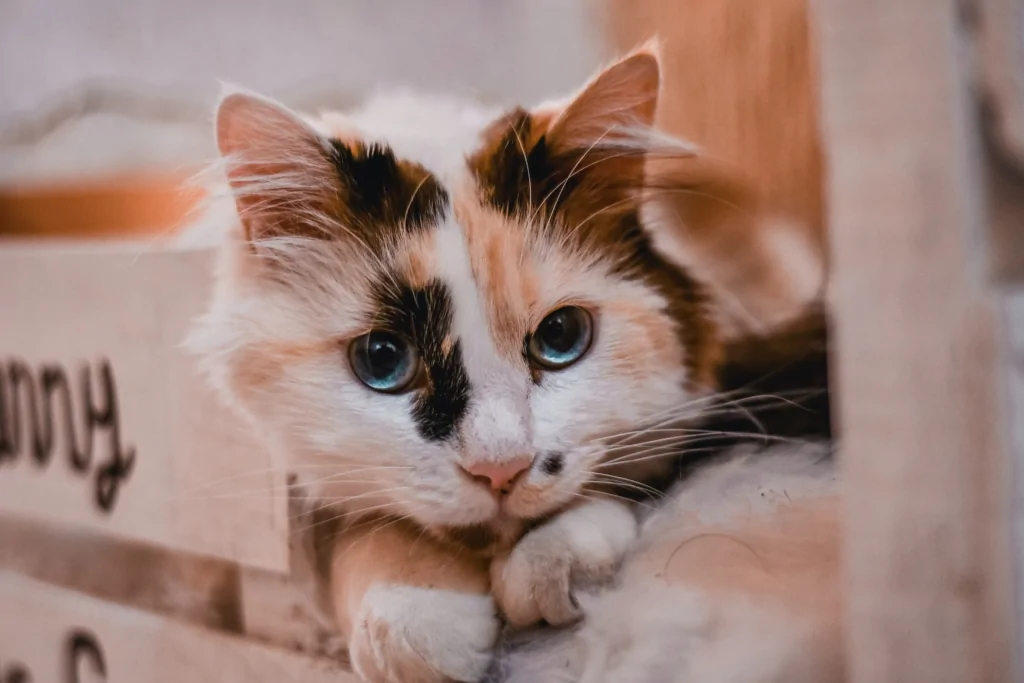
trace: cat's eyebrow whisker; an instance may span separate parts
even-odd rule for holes
[[[528,155],[525,149],[525,145],[517,129],[507,115],[506,122],[514,134],[519,150],[523,157],[525,170],[527,175],[528,199],[528,206],[533,206],[532,195],[532,179]],[[529,219],[533,221],[533,215]]]
[[[555,199],[553,207],[557,207],[565,188],[570,180],[581,170],[579,167],[584,160],[604,139],[613,129],[611,125],[607,130],[598,137],[584,152],[576,162],[565,179],[554,189],[558,189],[558,194]],[[555,211],[551,211],[544,226],[545,230],[550,224],[555,214]],[[541,207],[545,204],[551,193],[550,191],[541,202]]]

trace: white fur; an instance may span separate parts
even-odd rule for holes
[[[444,182],[451,184],[465,171],[465,156],[479,146],[481,131],[502,113],[499,108],[485,106],[472,100],[449,96],[421,93],[406,89],[378,90],[359,108],[346,117],[351,125],[365,140],[387,142],[399,157],[420,163]]]
[[[836,634],[815,632],[815,624],[770,601],[755,602],[742,596],[715,599],[685,586],[671,585],[653,576],[644,560],[647,550],[675,543],[683,526],[724,523],[762,517],[780,505],[832,495],[836,492],[835,470],[825,444],[809,444],[774,447],[771,452],[754,455],[746,449],[736,450],[735,457],[681,484],[643,525],[639,539],[633,544],[615,586],[579,597],[584,617],[581,627],[561,633],[541,632],[506,653],[487,679],[490,683],[690,683],[697,680],[703,683],[822,683],[841,680],[842,670],[836,659]]]
[[[411,417],[411,396],[374,393],[353,377],[342,348],[325,345],[323,353],[287,362],[266,388],[239,396],[228,371],[238,354],[272,346],[288,347],[351,337],[365,331],[373,312],[368,287],[394,267],[387,249],[370,257],[347,241],[275,239],[260,243],[261,258],[273,258],[286,276],[267,283],[253,278],[250,248],[240,241],[237,217],[230,222],[223,266],[213,303],[190,337],[190,346],[204,357],[204,367],[229,399],[241,407],[270,442],[282,448],[303,482],[321,499],[348,509],[410,515],[425,525],[466,525],[493,520],[498,508],[493,495],[458,472],[460,465],[564,452],[565,470],[554,478],[535,469],[528,473],[504,503],[506,515],[534,518],[572,501],[604,453],[604,445],[594,438],[629,430],[690,400],[682,351],[655,344],[621,311],[645,305],[651,312],[663,310],[666,302],[645,284],[613,275],[595,254],[576,253],[541,239],[528,239],[527,258],[540,288],[538,308],[530,313],[533,325],[568,300],[600,310],[593,346],[584,360],[534,385],[523,359],[503,356],[496,348],[490,332],[490,318],[469,262],[465,232],[450,213],[435,232],[437,275],[450,286],[454,302],[454,338],[460,341],[473,392],[456,441],[428,442],[419,437]],[[422,161],[451,183],[453,192],[467,185],[466,152],[479,142],[479,131],[494,113],[453,100],[425,98],[407,92],[380,95],[352,115],[305,119],[290,115],[276,117],[309,128],[288,133],[321,137],[333,130],[388,142],[400,156]],[[315,149],[316,145],[289,145],[286,140],[274,149]],[[508,229],[536,230],[528,224]],[[299,166],[316,161],[297,159]]]
[[[587,582],[609,578],[637,534],[637,522],[629,508],[615,501],[598,500],[587,502],[560,515],[529,533],[517,544],[508,559],[492,564],[492,586],[504,613],[511,623],[517,625],[531,625],[543,619],[552,625],[563,625],[579,617],[580,613],[572,595],[572,588]]]
[[[371,588],[364,597],[351,640],[350,655],[356,672],[368,683],[441,683],[445,681],[472,682],[480,680],[490,661],[490,652],[498,636],[499,623],[493,602],[489,597],[416,587],[383,585]]]
[[[457,434],[443,442],[422,439],[412,417],[414,396],[376,393],[360,383],[347,363],[345,344],[375,323],[371,287],[390,278],[400,254],[395,243],[367,253],[352,228],[303,198],[336,189],[329,158],[315,153],[330,135],[387,143],[399,157],[421,163],[455,196],[473,198],[465,156],[479,145],[481,132],[499,113],[459,101],[400,92],[375,97],[355,113],[311,118],[273,111],[263,99],[244,124],[264,146],[253,157],[287,167],[281,177],[258,178],[236,193],[270,199],[273,208],[294,207],[314,225],[353,239],[256,238],[256,246],[241,239],[237,215],[225,223],[224,260],[213,303],[189,340],[215,382],[287,457],[317,499],[350,512],[408,516],[425,526],[461,526],[517,518],[536,519],[576,502],[615,440],[654,422],[695,416],[701,411],[687,388],[686,353],[673,334],[658,335],[652,319],[667,323],[666,302],[651,286],[613,272],[598,256],[546,240],[530,216],[492,227],[526,232],[519,266],[531,272],[537,292],[526,322],[535,328],[547,313],[570,302],[594,311],[594,343],[583,360],[535,383],[525,359],[498,347],[478,275],[473,272],[464,226],[450,212],[433,233],[436,249],[429,274],[449,285],[455,310],[451,341],[459,341],[472,392]],[[582,630],[555,659],[536,659],[557,667],[525,681],[555,681],[568,673],[590,681],[660,681],[668,661],[697,680],[727,681],[720,671],[745,671],[740,662],[694,656],[698,644],[715,653],[706,636],[713,619],[728,619],[733,606],[711,607],[699,595],[638,592],[627,564],[622,587],[581,601],[588,618]],[[403,586],[377,586],[364,595],[349,646],[356,669],[369,681],[474,681],[482,675],[498,630],[492,598]],[[496,588],[514,621],[528,623],[542,617],[562,624],[578,616],[570,583],[609,577],[638,532],[630,511],[614,502],[588,502],[562,513],[526,536],[496,573]],[[644,523],[639,549],[697,500],[701,512],[717,509],[713,491],[730,505],[767,490],[747,464],[718,470]],[[564,453],[564,468],[555,475],[533,467],[502,502],[458,470],[461,465],[552,453]],[[679,641],[648,653],[630,641],[653,622]],[[620,116],[613,102],[598,113],[627,129],[633,116]],[[745,644],[752,631],[744,625],[720,637]],[[687,609],[679,618],[666,613],[666,604],[678,598]],[[472,220],[507,221],[492,211],[482,210]],[[642,93],[636,100],[617,95],[631,110],[651,97]],[[759,471],[774,482],[794,473]],[[632,133],[624,129],[611,141],[621,145]],[[260,377],[239,380],[256,365]],[[273,277],[264,277],[266,262],[274,263]]]
[[[454,334],[460,341],[464,363],[471,383],[477,392],[461,427],[467,465],[477,461],[497,462],[515,459],[525,454],[533,455],[528,397],[530,380],[521,363],[516,364],[500,355],[493,341],[486,307],[473,274],[464,230],[452,219],[436,232],[437,256],[443,278],[450,288],[454,303]]]

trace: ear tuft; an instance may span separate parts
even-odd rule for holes
[[[329,222],[331,203],[337,201],[340,180],[329,155],[328,143],[296,114],[279,104],[258,95],[234,89],[223,95],[216,112],[216,131],[217,145],[225,165],[226,174],[248,239],[253,241],[280,236],[315,236],[324,234]]]
[[[659,45],[655,40],[649,42],[610,66],[594,77],[551,124],[550,135],[566,146],[590,146],[596,141],[615,137],[617,131],[623,132],[653,126],[659,97],[661,76]]]

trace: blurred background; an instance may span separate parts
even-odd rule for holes
[[[227,0],[140,0],[130,3],[113,0],[5,0],[0,11],[0,235],[99,237],[165,233],[179,226],[201,195],[180,184],[214,155],[210,116],[222,81],[270,95],[299,110],[347,109],[375,88],[403,86],[473,95],[489,102],[526,105],[574,90],[607,59],[656,34],[666,41],[666,83],[661,124],[758,176],[766,193],[820,233],[821,210],[815,98],[809,54],[805,0],[674,2],[670,0],[422,0],[309,0],[298,7],[286,2]]]
[[[847,462],[848,536],[851,540],[851,652],[887,675],[866,668],[855,681],[1007,681],[1005,658],[1024,649],[1024,364],[1024,0],[301,0],[0,0],[0,248],[29,237],[60,240],[135,239],[151,242],[180,230],[203,199],[201,189],[187,183],[213,156],[212,112],[223,81],[261,92],[300,110],[349,109],[377,88],[404,86],[476,96],[486,102],[528,105],[575,89],[604,62],[655,35],[663,40],[664,81],[659,124],[749,177],[763,209],[802,225],[823,253],[828,214],[836,298],[843,439],[859,438],[858,459]],[[49,582],[239,632],[241,619],[205,616],[225,585],[238,603],[238,567],[175,566],[169,586],[192,585],[196,608],[160,583],[146,592],[109,568],[151,578],[133,546],[121,556],[63,535],[22,532],[0,525],[0,568],[26,567]],[[43,324],[29,298],[77,315],[90,293],[62,261],[15,249],[0,257],[0,292],[29,291],[0,342],[20,323]],[[244,630],[269,642],[292,642],[289,620],[274,605],[263,624],[247,619]],[[162,386],[144,373],[161,369],[154,347],[126,334],[140,386]],[[202,293],[198,284],[177,308],[182,322]],[[77,329],[58,343],[77,363]],[[42,355],[47,347],[26,332],[20,346]],[[97,558],[90,575],[68,559]],[[181,332],[156,326],[171,349]],[[156,294],[166,290],[156,272],[150,285]],[[51,283],[73,282],[66,297]],[[0,334],[8,312],[0,295]],[[154,550],[153,567],[169,560]],[[143,300],[138,310],[162,310]]]
[[[300,3],[234,0],[143,0],[127,3],[117,0],[6,0],[0,4],[0,178],[0,231],[8,233],[119,233],[169,227],[195,198],[190,192],[177,192],[177,184],[214,154],[211,115],[221,82],[230,82],[275,97],[298,109],[349,108],[376,87],[408,85],[431,90],[454,91],[502,102],[529,102],[566,91],[582,82],[609,52],[597,4],[586,0],[526,1],[445,0],[427,3],[417,0],[312,0]],[[54,204],[93,215],[93,219],[67,222]]]

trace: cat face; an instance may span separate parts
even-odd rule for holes
[[[437,102],[393,101],[389,110],[307,120],[256,96],[236,93],[225,97],[218,111],[218,140],[241,221],[229,244],[214,303],[192,337],[212,375],[292,460],[292,466],[318,497],[350,510],[411,517],[424,527],[484,546],[570,504],[593,487],[615,482],[603,467],[631,449],[620,443],[627,435],[673,417],[711,385],[720,342],[704,288],[657,243],[664,240],[641,208],[651,188],[651,148],[679,156],[683,148],[651,133],[659,80],[657,57],[643,49],[606,69],[568,102],[497,114],[453,109]]]

